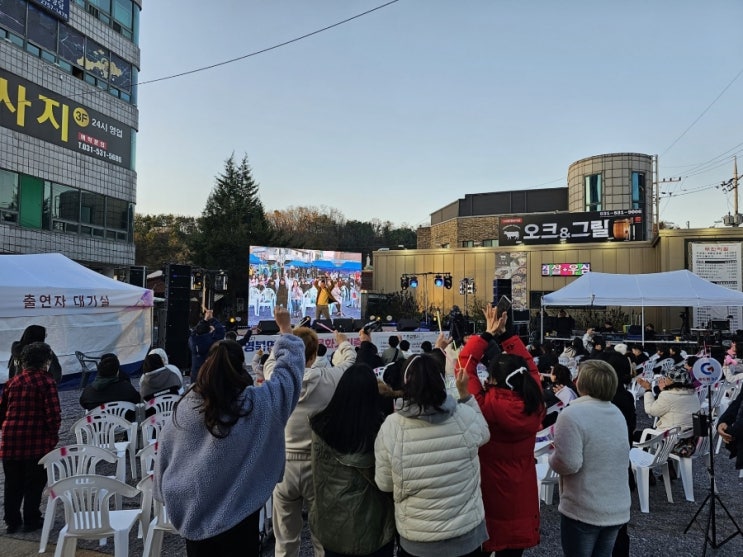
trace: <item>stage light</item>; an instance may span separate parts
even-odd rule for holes
[[[417,276],[410,276],[409,279],[409,286],[412,288],[417,288],[418,286],[418,280]]]
[[[401,275],[400,282],[401,290],[405,290],[407,289],[409,285],[409,281],[407,276],[403,275],[402,277]]]
[[[442,287],[444,284],[444,280],[442,276],[440,275],[435,275],[434,282],[434,286],[437,287]]]
[[[451,289],[453,284],[452,280],[452,276],[448,274],[444,276],[443,282],[443,286],[447,289]]]

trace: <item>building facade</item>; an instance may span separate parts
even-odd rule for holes
[[[108,275],[134,263],[133,225],[136,196],[135,154],[138,119],[136,83],[140,61],[138,37],[141,0],[4,0],[0,2],[0,237],[0,253],[29,253],[58,252]]]
[[[418,249],[469,247],[492,247],[512,244],[516,233],[522,234],[528,225],[533,232],[538,225],[541,230],[530,235],[549,236],[549,229],[542,230],[541,222],[557,225],[560,229],[568,227],[570,233],[585,234],[589,231],[572,230],[572,222],[590,222],[604,216],[622,217],[616,225],[616,235],[638,240],[650,237],[653,222],[652,183],[653,162],[651,156],[637,153],[617,153],[593,156],[575,162],[568,168],[567,187],[470,194],[432,213],[430,227],[418,228]],[[565,212],[584,216],[584,220],[566,220]],[[564,215],[551,221],[551,215]],[[529,219],[519,218],[529,214]]]

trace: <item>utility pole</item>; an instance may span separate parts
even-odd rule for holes
[[[654,203],[653,236],[657,236],[660,228],[660,197],[661,193],[660,190],[661,184],[680,182],[682,179],[681,177],[673,178],[666,178],[662,180],[659,177],[659,172],[658,155],[653,155],[652,159],[653,163],[654,177],[653,183]]]
[[[729,192],[732,188],[734,199],[734,212],[732,215],[729,213],[723,217],[723,223],[727,226],[737,227],[743,224],[743,215],[739,214],[738,195],[738,180],[737,161],[737,157],[734,157],[734,162],[733,179],[722,184],[724,190]]]

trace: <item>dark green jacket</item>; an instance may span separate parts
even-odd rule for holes
[[[361,454],[340,454],[329,446],[313,432],[312,437],[312,468],[315,491],[315,499],[309,515],[311,531],[325,548],[335,552],[350,555],[369,555],[392,541],[395,531],[394,506],[391,494],[380,491],[374,483],[374,450]]]

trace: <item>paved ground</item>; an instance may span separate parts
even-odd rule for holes
[[[695,491],[697,503],[685,501],[680,479],[673,482],[673,504],[667,502],[662,482],[651,488],[649,514],[640,513],[636,494],[633,494],[632,518],[629,527],[632,556],[661,557],[671,555],[675,557],[693,557],[702,555],[705,525],[703,521],[684,535],[684,530],[709,490],[708,474],[700,462],[695,461]],[[716,476],[720,498],[743,528],[743,480],[739,478],[724,449],[715,459]],[[541,545],[524,553],[528,557],[551,557],[561,555],[559,529],[558,498],[556,494],[554,505],[543,505],[541,511]],[[15,557],[37,555],[40,532],[8,535],[0,528],[0,556]],[[61,392],[63,419],[61,444],[74,443],[74,437],[70,432],[72,424],[85,413],[78,405],[79,389]],[[731,557],[743,556],[743,536],[737,536],[718,550],[708,549],[708,555]],[[95,541],[79,541],[77,556],[113,554],[113,541],[101,549]],[[184,544],[179,537],[170,535],[165,538],[162,556],[171,557],[185,554]],[[717,505],[717,540],[721,541],[733,531],[730,521]],[[58,532],[63,522],[62,511],[58,508],[47,554],[53,553]],[[144,547],[133,532],[130,541],[130,555],[141,555]],[[301,555],[305,557],[313,555],[306,526]],[[642,411],[642,400],[638,404],[638,421],[642,427],[650,422]],[[265,557],[273,557],[273,548],[269,543],[264,552]],[[709,504],[700,516],[707,520]],[[136,507],[136,500],[128,504]]]

